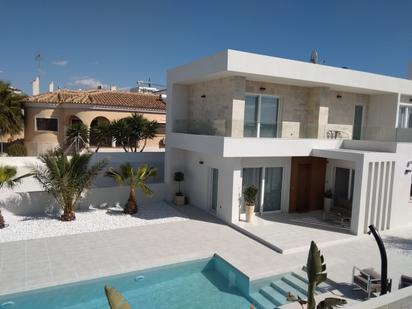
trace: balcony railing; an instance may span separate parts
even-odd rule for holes
[[[356,127],[352,125],[340,124],[328,124],[323,126],[310,124],[304,124],[297,122],[266,123],[246,122],[234,120],[229,121],[224,119],[216,120],[176,120],[174,123],[173,132],[178,133],[232,137],[248,137],[271,138],[301,138],[324,139],[353,139],[395,142],[412,142],[412,129],[408,129],[383,127],[372,127],[368,126]]]

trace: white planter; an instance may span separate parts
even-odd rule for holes
[[[333,199],[331,198],[326,198],[325,196],[324,201],[324,211],[326,212],[330,212],[333,205]]]
[[[185,203],[185,196],[183,195],[175,195],[174,200],[174,204],[178,206],[183,206]]]
[[[246,222],[252,222],[254,217],[254,212],[255,206],[254,204],[252,205],[245,205],[246,218]]]

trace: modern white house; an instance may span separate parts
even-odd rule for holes
[[[367,232],[369,224],[373,224],[381,231],[412,224],[412,80],[397,78],[318,64],[302,62],[232,50],[228,50],[170,70],[167,75],[167,114],[165,172],[165,181],[169,188],[168,199],[172,199],[178,188],[172,177],[176,171],[184,172],[183,192],[191,205],[208,210],[226,222],[234,224],[239,221],[244,211],[242,192],[245,187],[253,184],[259,188],[256,211],[261,215],[277,213],[303,213],[324,209],[324,191],[332,190],[334,213],[351,233],[358,235]]]

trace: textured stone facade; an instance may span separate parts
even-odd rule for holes
[[[278,125],[279,137],[288,138],[326,138],[337,134],[342,138],[352,138],[355,105],[363,105],[363,124],[367,123],[367,114],[369,102],[369,95],[332,91],[328,88],[320,87],[313,88],[246,80],[242,77],[230,77],[193,84],[189,86],[188,122],[194,129],[207,134],[239,137],[243,137],[244,98],[247,93],[278,96],[280,102]]]

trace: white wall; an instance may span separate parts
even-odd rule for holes
[[[0,191],[0,207],[3,207],[19,215],[30,215],[44,213],[44,211],[52,210],[56,209],[56,204],[53,198],[45,192],[43,188],[34,177],[28,177],[23,179],[20,185],[12,190],[8,190],[4,189]],[[97,153],[92,155],[91,164],[100,160],[105,159],[109,162],[108,166],[118,168],[121,163],[129,162],[135,167],[140,165],[146,163],[159,169],[157,176],[149,182],[149,186],[156,192],[153,198],[145,197],[138,189],[138,202],[147,203],[163,200],[165,196],[166,189],[164,183],[164,153],[159,152],[145,153]],[[128,197],[128,187],[120,187],[111,179],[103,176],[103,171],[95,181],[93,188],[88,191],[86,196],[79,205],[79,207],[86,207],[90,205],[98,206],[105,203],[113,205],[118,202],[123,205],[126,201]],[[33,165],[42,164],[37,157],[0,157],[0,165],[8,165],[17,167],[17,176],[30,172]]]
[[[51,195],[43,191],[19,192],[15,192],[11,190],[3,190],[0,191],[0,209],[6,209],[17,215],[25,216],[36,215],[47,213],[56,213],[60,209]],[[90,206],[97,207],[111,207],[117,204],[122,206],[126,204],[129,194],[129,188],[124,186],[115,186],[117,187],[94,188],[89,190],[86,194],[84,198],[80,200],[77,209],[86,209]],[[137,203],[146,204],[164,200],[165,185],[161,183],[156,184],[150,184],[149,187],[154,191],[154,195],[151,197],[144,196],[140,189],[137,189]]]
[[[369,101],[369,110],[365,128],[363,134],[363,138],[368,139],[379,141],[396,141],[396,123],[398,100],[398,94],[383,94],[381,95],[371,95]]]

